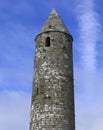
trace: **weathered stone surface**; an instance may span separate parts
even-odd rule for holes
[[[50,16],[51,21],[47,22],[44,27],[43,27],[41,32],[36,38],[36,44],[35,65],[35,69],[33,83],[32,103],[31,106],[31,113],[30,130],[75,130],[75,126],[74,105],[74,96],[73,75],[73,71],[72,52],[72,39],[71,35],[67,31],[65,27],[61,23],[63,22],[59,22],[58,25],[58,29],[52,30],[47,30],[47,27],[52,23],[52,25],[57,22],[61,20],[56,11],[57,10],[53,10]],[[46,41],[48,37],[49,41]],[[53,23],[54,20],[56,22],[55,23]]]
[[[58,31],[63,32],[69,34],[70,34],[67,29],[67,28],[64,24],[64,23],[57,12],[55,8],[51,11],[51,12],[47,20],[43,26],[40,32],[41,33],[45,32],[48,31],[46,32],[51,31]]]

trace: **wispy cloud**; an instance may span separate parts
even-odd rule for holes
[[[29,129],[29,125],[30,119],[29,121],[30,113],[30,95],[26,93],[21,92],[21,93],[16,92],[12,91],[11,92],[9,91],[3,91],[1,92],[0,93],[0,129],[3,130],[10,130],[8,129],[14,130],[12,129],[19,130],[23,130],[23,129],[27,130]]]
[[[96,100],[94,102],[90,102],[90,100],[88,103],[84,101],[85,102],[84,105],[82,101],[81,103],[79,99],[79,103],[77,100],[76,115],[76,129],[79,130],[79,129],[82,130],[88,130],[86,129],[95,130],[102,130],[103,128],[103,122],[102,124],[103,120],[103,113],[102,115],[103,111],[103,105],[101,105],[101,99],[100,101]]]
[[[102,79],[103,75],[103,68],[99,69],[97,65],[98,64],[98,60],[97,58],[99,51],[98,47],[97,46],[98,44],[101,40],[101,32],[100,28],[101,26],[100,22],[99,15],[96,10],[95,7],[96,6],[94,0],[77,0],[76,7],[77,5],[76,11],[76,15],[79,26],[78,31],[79,38],[78,43],[79,46],[78,47],[80,55],[80,60],[79,65],[81,66],[75,66],[75,83],[76,89],[75,87],[76,93],[76,126],[78,130],[81,129],[85,130],[89,129],[94,130],[102,130],[103,126],[102,127],[103,117],[103,105],[101,104],[103,97],[103,93],[102,95],[103,89],[102,87],[103,85]]]
[[[100,28],[99,15],[95,10],[95,4],[93,0],[85,0],[81,1],[81,0],[78,2],[77,13],[78,19],[80,31],[79,40],[80,44],[79,44],[81,56],[81,64],[83,68],[84,66],[86,70],[87,69],[91,71],[94,71],[96,68],[97,61],[96,59],[97,53],[98,53],[96,48],[97,46],[97,44],[100,39]]]
[[[76,114],[76,128],[77,130],[81,129],[85,130],[89,129],[94,130],[102,130],[103,128],[102,122],[103,122],[103,89],[103,70],[99,71],[99,70],[95,72],[91,72],[86,70],[84,70],[80,67],[81,68],[77,67],[77,68],[75,67],[75,98],[75,102],[76,110],[75,108]]]

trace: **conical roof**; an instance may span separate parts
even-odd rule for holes
[[[63,32],[69,34],[70,34],[67,29],[65,25],[64,24],[64,23],[61,18],[57,12],[55,8],[53,8],[47,20],[42,28],[40,32],[41,33],[48,31],[58,31]]]

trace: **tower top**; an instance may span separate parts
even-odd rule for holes
[[[70,35],[70,33],[68,31],[67,27],[65,26],[63,21],[57,12],[55,8],[53,8],[47,20],[41,30],[40,33],[52,31],[57,31],[66,33]]]

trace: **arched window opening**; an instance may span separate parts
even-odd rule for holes
[[[46,40],[45,47],[50,47],[50,37],[47,37]]]

